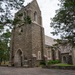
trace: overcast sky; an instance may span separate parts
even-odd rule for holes
[[[45,32],[45,35],[47,35],[54,38],[58,38],[55,36],[51,36],[53,35],[49,33],[53,30],[50,28],[50,22],[51,22],[50,18],[54,17],[55,13],[55,9],[56,11],[59,7],[57,4],[60,2],[57,0],[37,0],[39,6],[42,14],[42,21]],[[25,0],[24,6],[25,5],[26,5],[32,1],[33,0]]]

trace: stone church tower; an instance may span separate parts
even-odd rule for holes
[[[19,22],[17,23],[19,24],[16,24],[12,31],[11,44],[11,56],[10,54],[11,58],[10,59],[11,65],[18,66],[31,66],[29,67],[34,66],[38,66],[41,60],[43,60],[43,57],[44,45],[45,47],[44,42],[44,28],[42,27],[42,23],[41,12],[38,5],[36,0],[34,0],[26,6],[24,7],[16,13],[15,17],[18,18],[19,13],[20,15],[20,17],[19,18],[23,21]],[[28,16],[31,18],[31,24],[26,23],[25,24],[24,19],[27,15]]]

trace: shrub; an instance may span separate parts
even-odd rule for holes
[[[41,65],[46,65],[46,62],[45,61],[41,61],[40,64]]]
[[[60,62],[60,60],[51,60],[47,62],[48,65],[55,64],[61,63]]]
[[[55,60],[55,64],[60,63],[60,60]]]

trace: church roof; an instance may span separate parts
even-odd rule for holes
[[[72,51],[72,47],[70,43],[65,43],[67,44],[62,43],[64,44],[59,44],[60,52],[63,53],[70,53]]]
[[[56,43],[53,38],[50,37],[45,35],[45,45],[52,46],[53,44],[57,44]]]

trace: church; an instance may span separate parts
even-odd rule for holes
[[[10,64],[16,66],[23,66],[34,67],[39,65],[40,63],[40,61],[45,60],[45,61],[54,60],[59,60],[59,51],[57,50],[53,50],[51,47],[52,45],[56,43],[53,38],[49,37],[44,34],[44,29],[42,25],[42,18],[40,9],[36,0],[34,0],[26,6],[24,7],[15,14],[15,18],[19,19],[18,23],[15,25],[12,31],[11,41],[11,45],[10,50],[11,48],[10,57]]]

